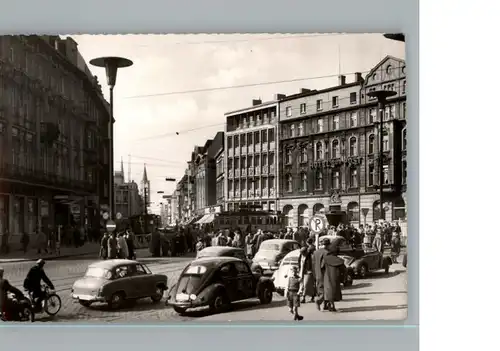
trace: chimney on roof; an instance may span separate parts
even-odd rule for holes
[[[260,99],[253,99],[252,102],[252,106],[262,105],[260,104],[262,104],[262,100]]]
[[[300,91],[301,94],[311,92],[311,89],[301,88]]]
[[[346,84],[346,76],[344,75],[339,75],[338,78],[338,85],[341,86]]]
[[[358,83],[362,83],[364,80],[361,73],[360,72],[356,72],[355,75],[355,82]]]
[[[276,94],[275,95],[275,99],[273,100],[281,100],[287,97],[286,96],[285,94],[278,93]]]

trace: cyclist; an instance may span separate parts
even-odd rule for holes
[[[45,262],[43,259],[39,259],[33,267],[29,271],[24,281],[24,288],[29,291],[32,295],[36,306],[40,308],[42,301],[46,298],[44,290],[42,292],[41,284],[42,280],[49,288],[53,290],[54,286],[50,280],[47,276],[44,270]]]

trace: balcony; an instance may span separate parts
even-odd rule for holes
[[[264,152],[268,151],[268,145],[267,143],[263,143],[262,146],[262,151]]]
[[[262,173],[263,175],[267,175],[269,171],[269,167],[267,166],[263,166],[262,169]]]
[[[246,190],[242,190],[242,198],[246,198],[247,196],[247,191]]]
[[[264,190],[263,188],[262,194],[263,192],[263,197],[268,197],[269,195],[268,189],[266,187]]]
[[[29,169],[21,166],[2,163],[0,166],[0,178],[3,178],[32,183],[41,187],[48,186],[61,188],[71,192],[84,192],[93,193],[97,191],[97,184],[92,182],[76,180],[69,177],[59,175],[55,173],[38,170]]]
[[[255,143],[255,151],[256,153],[260,153],[261,151],[261,146],[258,142],[256,145]]]
[[[247,175],[247,170],[245,169],[241,169],[241,175],[242,177],[246,177]]]
[[[235,169],[234,171],[235,177],[240,177],[240,170],[239,169]]]
[[[228,176],[229,178],[233,178],[234,176],[234,171],[231,169],[229,169],[228,172]]]

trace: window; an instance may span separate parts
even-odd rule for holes
[[[339,189],[340,187],[340,172],[336,170],[335,169],[332,173],[332,187],[335,189]]]
[[[239,274],[249,274],[250,272],[250,271],[247,264],[243,262],[235,262],[235,266],[238,273]]]
[[[350,171],[350,187],[353,188],[357,188],[358,186],[358,174],[357,169],[353,168],[351,168]]]
[[[286,164],[291,164],[292,162],[292,150],[289,148],[287,148],[285,152],[286,152],[286,156],[285,161]],[[257,161],[257,157],[255,160]]]
[[[323,108],[323,100],[319,99],[316,102],[316,107],[317,111],[321,111]]]
[[[317,171],[316,174],[316,189],[319,190],[323,189],[323,175],[321,171]]]
[[[407,130],[405,127],[402,132],[402,150],[406,150],[407,148]]]
[[[407,111],[406,106],[406,102],[403,102],[402,105],[403,105],[402,108],[403,112],[402,110],[402,115],[404,119],[406,119]]]
[[[302,121],[300,124],[299,122],[298,130],[298,134],[299,136],[303,136],[304,134],[304,125]]]
[[[292,110],[291,106],[287,106],[289,107],[286,107],[286,115],[287,117],[291,117],[292,115]]]
[[[347,209],[348,220],[351,221],[359,221],[359,206],[357,202],[352,202],[348,204]]]
[[[368,93],[376,91],[376,89],[374,86],[373,88],[369,88],[368,91]],[[369,96],[369,100],[371,101],[376,99],[376,97],[374,96]],[[374,73],[373,79],[375,79],[375,75]]]
[[[377,120],[377,109],[375,108],[371,108],[369,111],[369,124],[372,124],[376,122]]]
[[[405,160],[402,164],[402,184],[406,184],[407,176],[407,163]]]
[[[300,152],[300,162],[302,163],[306,163],[308,159],[307,154],[307,148],[305,147],[301,147]]]
[[[240,136],[236,135],[234,137],[234,147],[237,148],[239,147],[239,137]]]
[[[357,94],[356,92],[352,92],[351,94],[350,92],[350,104],[352,105],[357,103]]]
[[[275,142],[275,133],[274,129],[268,129],[268,139],[270,143]],[[249,139],[249,143],[251,142]]]
[[[306,192],[308,187],[307,184],[307,174],[305,173],[301,173],[301,186],[300,190],[305,192],[305,190]]]
[[[373,165],[370,165],[368,171],[368,186],[373,186],[374,184],[375,169]]]
[[[138,264],[136,265],[135,266],[136,274],[139,275],[144,275],[148,274],[146,270],[143,265],[139,264]]]
[[[232,142],[232,138],[230,135],[227,139],[228,150],[229,149],[231,149],[233,147]]]
[[[292,192],[293,190],[293,182],[292,175],[288,174],[286,177],[286,182],[287,192]]]
[[[387,121],[395,118],[395,105],[389,105],[391,106],[386,106],[384,116],[384,121]]]
[[[321,142],[318,142],[316,145],[316,160],[322,160],[323,158],[323,146]]]
[[[334,116],[333,119],[333,129],[335,130],[339,130],[340,128],[340,117],[338,116]]]
[[[340,158],[340,145],[338,140],[334,140],[332,143],[332,158]]]
[[[292,124],[290,126],[290,137],[292,137],[292,138],[296,136],[295,133],[295,126],[296,125]]]
[[[383,135],[383,149],[384,153],[385,151],[389,151],[389,136],[387,132],[384,132]]]
[[[403,82],[402,90],[402,94],[406,94],[406,85],[407,83],[405,79]]]
[[[389,184],[389,166],[387,165],[383,165],[383,184]]]
[[[351,137],[349,141],[349,149],[350,147],[349,155],[352,156],[356,156],[357,154],[357,139],[355,137]]]
[[[374,154],[375,152],[375,137],[372,133],[369,137],[368,142],[368,154]]]
[[[357,127],[357,114],[355,112],[351,112],[349,117],[350,121],[350,126],[351,128],[356,127]]]
[[[241,145],[242,147],[246,146],[246,134],[242,134],[241,137]]]
[[[324,132],[324,122],[322,118],[319,118],[317,121],[317,128],[318,130],[316,131],[320,133]]]
[[[301,103],[300,106],[300,112],[301,114],[305,114],[306,112],[306,105],[305,103]]]
[[[338,96],[333,96],[332,99],[332,108],[338,107]]]

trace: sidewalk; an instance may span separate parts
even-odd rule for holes
[[[18,262],[29,261],[41,258],[48,260],[59,258],[73,257],[78,256],[82,256],[90,254],[99,254],[100,244],[98,243],[87,243],[82,246],[77,248],[75,247],[61,247],[59,255],[52,253],[52,254],[43,252],[39,255],[36,249],[31,249],[26,253],[18,250],[16,251],[12,251],[8,254],[0,254],[0,263]]]

